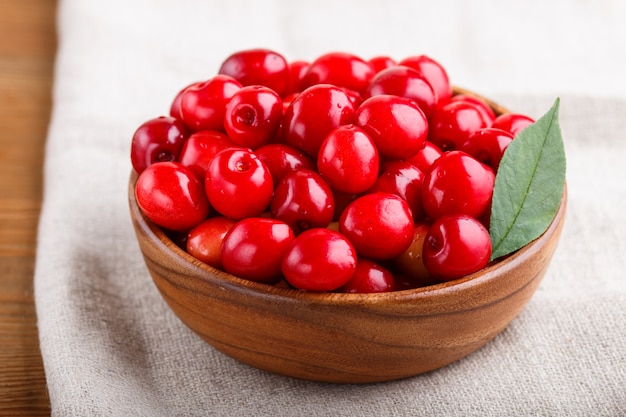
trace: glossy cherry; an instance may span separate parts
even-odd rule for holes
[[[220,259],[222,266],[225,271],[242,278],[258,282],[274,283],[282,278],[281,269],[283,255],[294,240],[294,233],[286,223],[276,219],[251,217],[241,220],[234,224],[225,236],[221,248],[221,255]]]
[[[180,98],[180,116],[182,120],[188,127],[194,131],[205,130],[211,130],[224,131],[224,117],[226,105],[231,98],[242,86],[238,81],[231,77],[224,75],[217,75],[206,81],[193,84],[182,91]]]
[[[139,174],[154,162],[176,161],[186,140],[189,133],[187,129],[181,122],[174,118],[162,116],[147,121],[141,124],[137,130],[133,134],[131,145],[131,162],[135,171]]]
[[[151,165],[142,172],[138,177],[135,188],[135,195],[139,206],[144,214],[154,223],[166,229],[177,231],[187,231],[202,222],[208,215],[210,211],[210,206],[204,191],[203,184],[190,169],[177,162],[159,162]]]
[[[425,218],[422,202],[422,186],[424,175],[417,167],[410,162],[406,161],[394,161],[387,164],[383,172],[378,178],[376,182],[369,192],[384,192],[394,194],[400,197],[408,203],[414,222]]]
[[[396,65],[378,72],[372,79],[365,93],[365,97],[369,97],[377,95],[386,94],[409,98],[415,101],[428,119],[433,114],[437,106],[438,100],[437,94],[427,80],[417,71],[409,67]]]
[[[490,126],[490,121],[484,116],[483,111],[476,104],[466,101],[452,101],[439,107],[431,119],[428,140],[434,144],[444,152],[460,149],[471,134],[477,130]]]
[[[414,231],[413,218],[409,207],[406,201],[394,194],[378,192],[363,195],[349,204],[342,214],[339,220],[339,231],[351,241],[360,256],[376,260],[390,259],[402,253],[411,243]]]
[[[406,160],[410,162],[414,165],[424,173],[428,170],[433,163],[443,154],[441,150],[435,145],[431,142],[427,140],[425,143],[423,148],[414,155]]]
[[[368,62],[353,54],[342,52],[331,52],[318,57],[309,66],[302,80],[302,86],[306,88],[316,84],[329,84],[355,91],[361,94],[365,92],[371,79],[374,75],[374,70]]]
[[[434,163],[429,171],[425,174],[422,191],[423,205],[426,215],[432,220],[436,219],[445,215],[456,214],[463,214],[478,218],[484,214],[490,205],[495,179],[495,175],[492,169],[464,152],[460,151],[451,151],[444,154]]]
[[[320,174],[314,171],[305,169],[300,169],[286,174],[276,187],[270,206],[272,216],[285,222],[298,234],[307,229],[318,227],[327,227],[334,217],[334,197],[330,187]]]
[[[451,102],[458,101],[462,101],[470,103],[476,106],[477,108],[483,115],[488,124],[491,125],[495,119],[496,115],[489,103],[481,98],[474,95],[462,93],[453,96],[450,100]]]
[[[517,113],[504,113],[504,114],[497,116],[492,125],[492,127],[501,129],[507,131],[511,133],[515,136],[522,130],[531,124],[534,123],[534,119],[526,115]]]
[[[380,161],[377,148],[370,136],[362,129],[354,125],[345,125],[337,128],[329,133],[320,146],[317,162],[317,170],[328,182],[333,189],[349,193],[360,193],[369,189],[377,181]]]
[[[349,281],[337,291],[347,293],[377,293],[394,291],[395,287],[395,282],[393,274],[388,270],[379,264],[365,258],[358,258],[355,271]]]
[[[224,128],[229,137],[235,144],[253,149],[267,144],[275,138],[283,116],[282,100],[276,92],[270,88],[258,85],[244,87],[235,92],[226,105],[224,120]]]
[[[258,48],[239,51],[229,56],[221,65],[218,73],[230,76],[240,82],[243,86],[258,85],[266,86],[274,91],[280,96],[286,94],[289,87],[289,65],[285,58],[280,54],[268,49]]]
[[[452,97],[452,87],[447,72],[442,64],[427,55],[418,55],[404,58],[397,64],[407,66],[416,70],[428,81],[436,93],[439,101],[439,103],[445,103]]]
[[[361,104],[356,113],[356,124],[368,133],[376,145],[381,157],[391,159],[407,159],[422,149],[428,134],[428,122],[423,112],[413,100],[391,95],[377,95],[367,99]]]
[[[348,89],[344,89],[349,98],[352,103],[354,108],[356,109],[361,105],[364,100],[364,98],[362,94],[353,90]]]
[[[191,87],[202,83],[201,81],[197,81],[189,84],[180,90],[179,91],[171,102],[170,107],[169,114],[170,116],[182,121],[181,108],[182,94],[183,96],[184,91]]]
[[[425,265],[431,275],[441,280],[453,280],[477,272],[488,264],[491,254],[491,241],[487,229],[475,218],[465,215],[450,215],[439,218],[432,224],[424,242],[423,255]]]
[[[460,90],[454,95],[447,73],[441,64],[426,55],[412,56],[399,61],[384,55],[365,60],[351,53],[331,52],[311,61],[289,61],[272,50],[259,48],[236,52],[223,61],[218,76],[192,83],[181,89],[170,104],[170,116],[150,120],[135,131],[131,152],[133,167],[139,174],[135,192],[143,212],[182,248],[198,260],[241,277],[265,283],[279,283],[304,290],[364,293],[414,288],[456,278],[483,268],[491,254],[488,227],[495,174],[505,149],[519,131],[535,121],[520,113],[496,116],[490,102]]]
[[[308,61],[300,60],[289,62],[289,80],[288,87],[285,93],[282,94],[282,98],[291,95],[296,94],[302,91],[303,89],[302,81],[310,64]]]
[[[368,62],[373,69],[375,74],[383,70],[393,66],[397,65],[396,61],[392,58],[388,56],[384,55],[379,55],[369,59]]]
[[[497,172],[500,162],[504,152],[513,139],[513,134],[504,130],[495,128],[484,128],[478,130],[472,134],[460,149],[469,154],[479,161],[491,167],[494,172]]]
[[[216,131],[199,131],[194,133],[186,140],[180,153],[179,162],[184,165],[192,169],[200,179],[204,180],[205,174],[209,163],[217,153],[227,148],[236,146],[224,133]]]
[[[316,158],[321,144],[327,135],[334,129],[342,125],[354,122],[354,106],[349,96],[344,89],[328,84],[319,84],[308,88],[296,97],[286,111],[283,120],[283,137],[284,143],[304,151],[312,158]]]
[[[222,216],[211,217],[199,224],[189,231],[185,245],[186,251],[191,255],[203,262],[218,269],[222,268],[220,258],[222,241],[229,230],[235,224],[234,220],[226,218]]]
[[[352,276],[356,268],[357,260],[356,252],[350,241],[344,236],[338,232],[327,228],[317,228],[307,230],[296,237],[284,255],[282,263],[282,272],[287,282],[295,288],[308,291],[333,291],[344,285]]]
[[[212,159],[207,168],[205,182],[206,194],[212,206],[223,216],[236,219],[259,216],[268,208],[274,188],[271,174],[265,164],[249,149],[229,148],[220,152]]]
[[[253,150],[261,161],[263,161],[270,171],[275,187],[287,173],[300,169],[304,169],[315,170],[315,163],[312,158],[302,151],[291,146],[279,143],[272,143]]]

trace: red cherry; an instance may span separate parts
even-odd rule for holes
[[[491,254],[491,242],[488,231],[480,222],[471,216],[463,215],[449,215],[437,219],[432,225],[425,239],[423,251],[424,263],[430,274],[438,279],[449,281],[477,272],[488,264]]]
[[[319,84],[308,88],[296,97],[286,111],[283,120],[283,128],[284,142],[289,145],[302,150],[312,157],[316,159],[321,144],[330,131],[342,125],[352,123],[354,119],[354,106],[345,90],[335,86],[326,84]]]
[[[491,106],[490,106],[488,102],[481,98],[473,95],[467,94],[458,94],[453,96],[450,100],[451,102],[458,101],[462,101],[470,103],[476,106],[480,110],[488,124],[488,126],[492,124],[496,117],[495,113]]]
[[[315,171],[301,169],[287,173],[276,187],[270,206],[272,216],[285,222],[298,234],[307,229],[318,227],[327,227],[333,218],[334,210],[334,198],[331,189],[324,179]]]
[[[269,205],[274,188],[271,175],[268,168],[251,150],[236,148],[229,148],[220,152],[212,159],[207,168],[205,183],[206,194],[212,206],[222,215],[234,219],[242,219],[248,217],[253,217],[261,215]]]
[[[369,192],[384,192],[397,195],[407,202],[410,207],[414,222],[424,218],[424,211],[422,205],[422,186],[424,175],[417,167],[410,162],[406,161],[395,161],[388,164],[383,172],[378,178],[376,182]]]
[[[182,94],[183,96],[184,91],[191,87],[202,83],[199,81],[197,82],[191,83],[179,91],[170,105],[170,109],[169,114],[170,116],[182,121],[181,108]]]
[[[284,255],[282,263],[282,272],[287,282],[295,288],[308,291],[334,291],[346,283],[352,276],[356,268],[357,258],[355,249],[347,238],[338,232],[325,228],[316,228],[307,230],[296,237]]]
[[[461,148],[461,150],[469,154],[479,161],[491,167],[494,172],[497,172],[502,156],[504,152],[513,139],[513,134],[501,129],[493,128],[484,128],[478,130],[471,135]]]
[[[216,154],[225,149],[236,146],[225,134],[215,131],[199,131],[192,134],[186,141],[181,151],[179,161],[183,165],[192,169],[200,179],[204,180],[206,170],[210,161]]]
[[[476,104],[465,101],[451,101],[437,109],[431,120],[428,139],[440,149],[444,152],[460,149],[471,134],[475,131],[490,126],[490,121],[485,118],[482,111]]]
[[[506,113],[496,117],[496,118],[493,122],[492,127],[501,129],[507,131],[511,133],[515,136],[522,130],[534,122],[534,120],[528,116],[522,114],[516,113]]]
[[[410,162],[414,165],[424,173],[427,172],[431,165],[443,154],[439,148],[431,142],[427,140],[425,143],[423,148],[414,155],[406,160]]]
[[[383,70],[396,65],[396,61],[392,58],[384,55],[379,55],[381,56],[376,56],[369,59],[368,62],[373,69],[375,74]]]
[[[363,95],[353,90],[348,89],[344,89],[349,98],[352,103],[354,108],[357,109],[363,101]]]
[[[283,114],[282,100],[277,93],[266,87],[258,85],[244,87],[235,92],[225,108],[224,127],[231,140],[238,145],[254,149],[266,144],[273,140],[279,128]]]
[[[495,179],[495,174],[491,169],[464,152],[460,151],[450,151],[441,156],[424,176],[422,194],[424,211],[430,219],[436,219],[445,215],[456,214],[465,214],[479,219],[490,205]]]
[[[411,99],[415,101],[428,119],[433,114],[437,106],[438,99],[435,91],[424,77],[417,71],[409,67],[403,66],[393,66],[377,73],[372,79],[364,96],[369,97],[384,94],[394,95]]]
[[[283,255],[294,239],[294,234],[287,224],[279,220],[267,218],[257,218],[253,217],[241,220],[234,224],[225,236],[222,244],[220,261],[225,271],[242,278],[258,282],[275,283],[282,278],[281,269]]]
[[[227,75],[239,81],[243,86],[260,85],[270,88],[280,96],[284,95],[289,87],[289,66],[285,58],[279,53],[266,49],[250,49],[237,52],[229,56],[222,64],[218,72],[221,74]]]
[[[188,253],[197,259],[211,266],[221,269],[222,267],[220,259],[221,247],[222,242],[226,234],[235,223],[235,221],[221,216],[215,216],[204,221],[190,230],[187,236],[185,249]]]
[[[362,94],[366,89],[370,81],[374,74],[374,70],[370,64],[359,57],[352,54],[341,52],[332,52],[323,55],[314,60],[308,68],[303,78],[302,83],[303,87],[305,88],[318,84],[330,84],[352,90]]]
[[[315,170],[315,164],[311,158],[302,151],[293,147],[284,144],[272,143],[256,149],[254,152],[262,162],[263,161],[270,171],[275,187],[287,173],[301,169]]]
[[[346,293],[376,293],[393,291],[395,282],[393,274],[388,270],[382,266],[372,261],[365,258],[358,258],[355,271],[349,281],[341,287],[338,291]]]
[[[436,93],[440,103],[445,103],[452,97],[452,87],[447,72],[443,66],[443,65],[426,55],[419,55],[406,58],[401,61],[397,64],[407,66],[416,70],[426,79],[433,88]]]
[[[154,162],[176,161],[186,140],[188,135],[188,131],[184,125],[179,121],[171,117],[162,116],[145,122],[137,129],[133,135],[131,145],[131,160],[134,170],[139,174]]]
[[[225,106],[231,98],[242,86],[237,80],[225,75],[218,75],[204,82],[196,83],[187,88],[181,93],[180,102],[180,116],[184,123],[191,129],[195,131],[204,130],[211,130],[224,131],[224,124]]]
[[[428,134],[428,122],[423,112],[414,101],[406,98],[389,95],[378,95],[365,100],[358,109],[356,113],[356,124],[368,133],[377,146],[380,156],[389,159],[407,159],[422,149]]]
[[[151,165],[142,172],[138,177],[135,188],[137,202],[143,213],[154,223],[164,228],[176,231],[185,231],[192,228],[204,220],[209,213],[210,207],[206,197],[202,183],[190,169],[176,162],[159,162]]]
[[[317,167],[319,172],[328,182],[333,189],[349,193],[361,193],[370,188],[377,180],[379,168],[379,155],[375,144],[368,134],[362,129],[353,125],[344,125],[330,132],[321,145],[317,160]]]
[[[308,61],[298,60],[289,63],[289,86],[286,91],[286,92],[281,95],[284,97],[299,93],[303,90],[302,85],[302,80],[307,71],[310,64]]]
[[[396,195],[381,192],[377,193],[366,194],[358,198],[348,205],[339,219],[339,231],[349,239],[360,256],[376,260],[390,259],[402,253],[411,243],[414,231],[413,218],[408,203]]]
[[[414,288],[461,276],[486,266],[484,245],[495,178],[500,158],[515,134],[535,121],[524,115],[510,113],[496,117],[490,102],[468,93],[454,94],[446,70],[428,55],[412,56],[397,62],[389,56],[376,56],[367,61],[351,53],[331,52],[311,61],[289,61],[270,49],[250,49],[234,53],[224,60],[216,77],[186,85],[170,104],[170,117],[155,119],[137,129],[131,149],[132,166],[139,174],[135,192],[142,211],[195,259],[247,279],[268,283],[278,282],[308,291],[374,292]],[[470,242],[459,230],[469,230]],[[208,219],[211,210],[218,214]]]

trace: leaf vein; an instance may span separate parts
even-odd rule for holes
[[[541,148],[537,158],[535,159],[535,163],[531,172],[530,179],[525,188],[521,202],[513,217],[512,221],[496,244],[494,246],[493,252],[496,252],[502,244],[508,237],[510,233],[515,227],[518,221],[520,215],[524,208],[533,182],[536,178],[536,173],[544,151],[546,142],[549,136],[556,116],[554,111],[550,116],[543,140],[541,143]]]

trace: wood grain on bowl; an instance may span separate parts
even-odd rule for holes
[[[243,280],[211,267],[195,259],[175,245],[161,229],[147,219],[137,205],[134,195],[136,176],[133,172],[129,182],[128,202],[138,242],[153,281],[165,300],[180,320],[216,349],[246,364],[278,374],[310,380],[339,383],[365,383],[392,380],[416,375],[445,366],[473,352],[491,340],[515,318],[528,302],[544,275],[557,245],[564,221],[567,196],[565,191],[560,208],[553,222],[544,234],[524,248],[476,273],[458,280],[417,289],[377,294],[312,293]]]

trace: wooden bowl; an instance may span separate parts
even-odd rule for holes
[[[139,245],[151,276],[162,296],[181,321],[212,346],[227,355],[249,365],[279,374],[309,380],[339,383],[370,383],[410,377],[445,366],[477,350],[495,337],[516,317],[532,296],[544,275],[557,245],[564,221],[567,198],[566,190],[556,217],[543,235],[515,253],[475,274],[453,281],[416,289],[376,294],[314,293],[247,281],[211,267],[195,259],[172,242],[161,229],[146,218],[138,207],[134,193],[136,174],[131,173],[128,195],[131,216]]]

